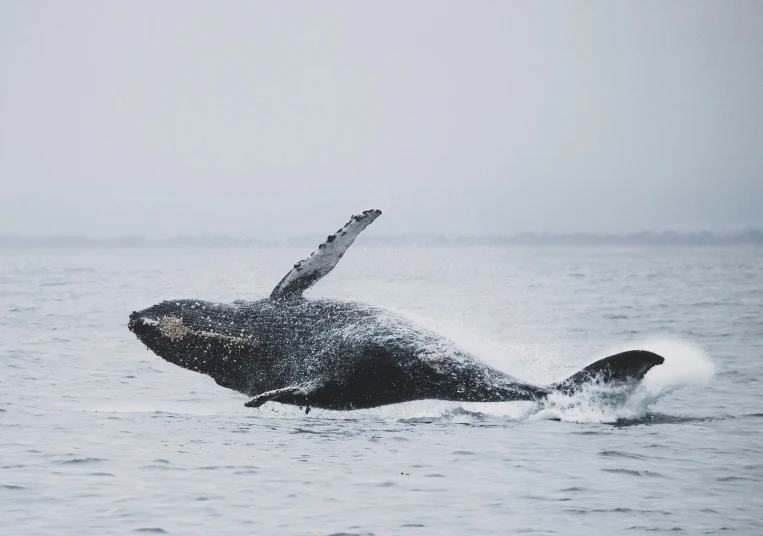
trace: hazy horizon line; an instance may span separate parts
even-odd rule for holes
[[[660,232],[646,231],[631,233],[606,234],[577,232],[566,233],[532,232],[505,234],[475,234],[456,236],[436,234],[371,234],[359,237],[359,242],[367,246],[423,246],[442,247],[465,246],[665,246],[689,245],[694,246],[745,245],[763,245],[763,231],[757,228],[725,233],[714,233],[709,231],[689,232],[680,232],[669,230]],[[254,237],[235,237],[222,234],[181,236],[170,238],[149,238],[142,235],[128,235],[106,238],[95,238],[84,235],[56,235],[33,237],[0,234],[0,249],[61,248],[88,248],[92,249],[127,248],[205,247],[216,248],[249,246],[260,247],[303,247],[316,246],[325,240],[325,236],[315,234],[294,236],[279,240],[264,240]]]

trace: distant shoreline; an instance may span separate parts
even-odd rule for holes
[[[584,233],[557,234],[551,233],[528,233],[509,235],[475,235],[456,237],[433,235],[372,235],[359,238],[358,243],[367,246],[459,247],[483,246],[502,247],[525,246],[693,246],[763,246],[763,231],[755,229],[747,231],[721,235],[708,232],[680,233],[670,231],[659,233],[650,232],[616,235],[604,235]],[[181,237],[169,239],[149,239],[139,236],[99,239],[82,236],[59,236],[32,238],[4,235],[0,235],[0,249],[118,249],[123,248],[146,249],[183,248],[294,247],[314,247],[326,238],[322,235],[293,237],[280,241],[270,242],[252,238],[237,238],[226,236],[211,236]]]

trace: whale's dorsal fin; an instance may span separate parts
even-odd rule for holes
[[[381,210],[368,210],[360,214],[352,216],[349,222],[334,234],[328,236],[327,240],[307,258],[295,264],[293,269],[282,279],[272,292],[270,298],[276,300],[285,300],[299,298],[302,293],[327,274],[334,268],[358,235],[381,214]]]

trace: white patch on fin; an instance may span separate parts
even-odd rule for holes
[[[271,400],[275,400],[281,396],[295,392],[300,390],[300,388],[296,386],[290,386],[284,388],[272,390],[255,396],[245,403],[245,407],[258,407]]]
[[[331,271],[354,241],[357,236],[381,214],[381,210],[367,210],[361,214],[352,216],[349,222],[334,234],[328,236],[327,240],[307,258],[295,264],[293,269],[282,279],[272,292],[270,298],[278,300],[299,297],[307,289]]]

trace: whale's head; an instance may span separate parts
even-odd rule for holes
[[[242,320],[240,309],[235,306],[195,300],[172,300],[163,302],[143,310],[133,312],[129,318],[128,328],[153,352],[167,361],[188,369],[209,375],[219,384],[243,392],[247,392],[248,377],[247,366],[258,352],[259,342],[248,322]]]

